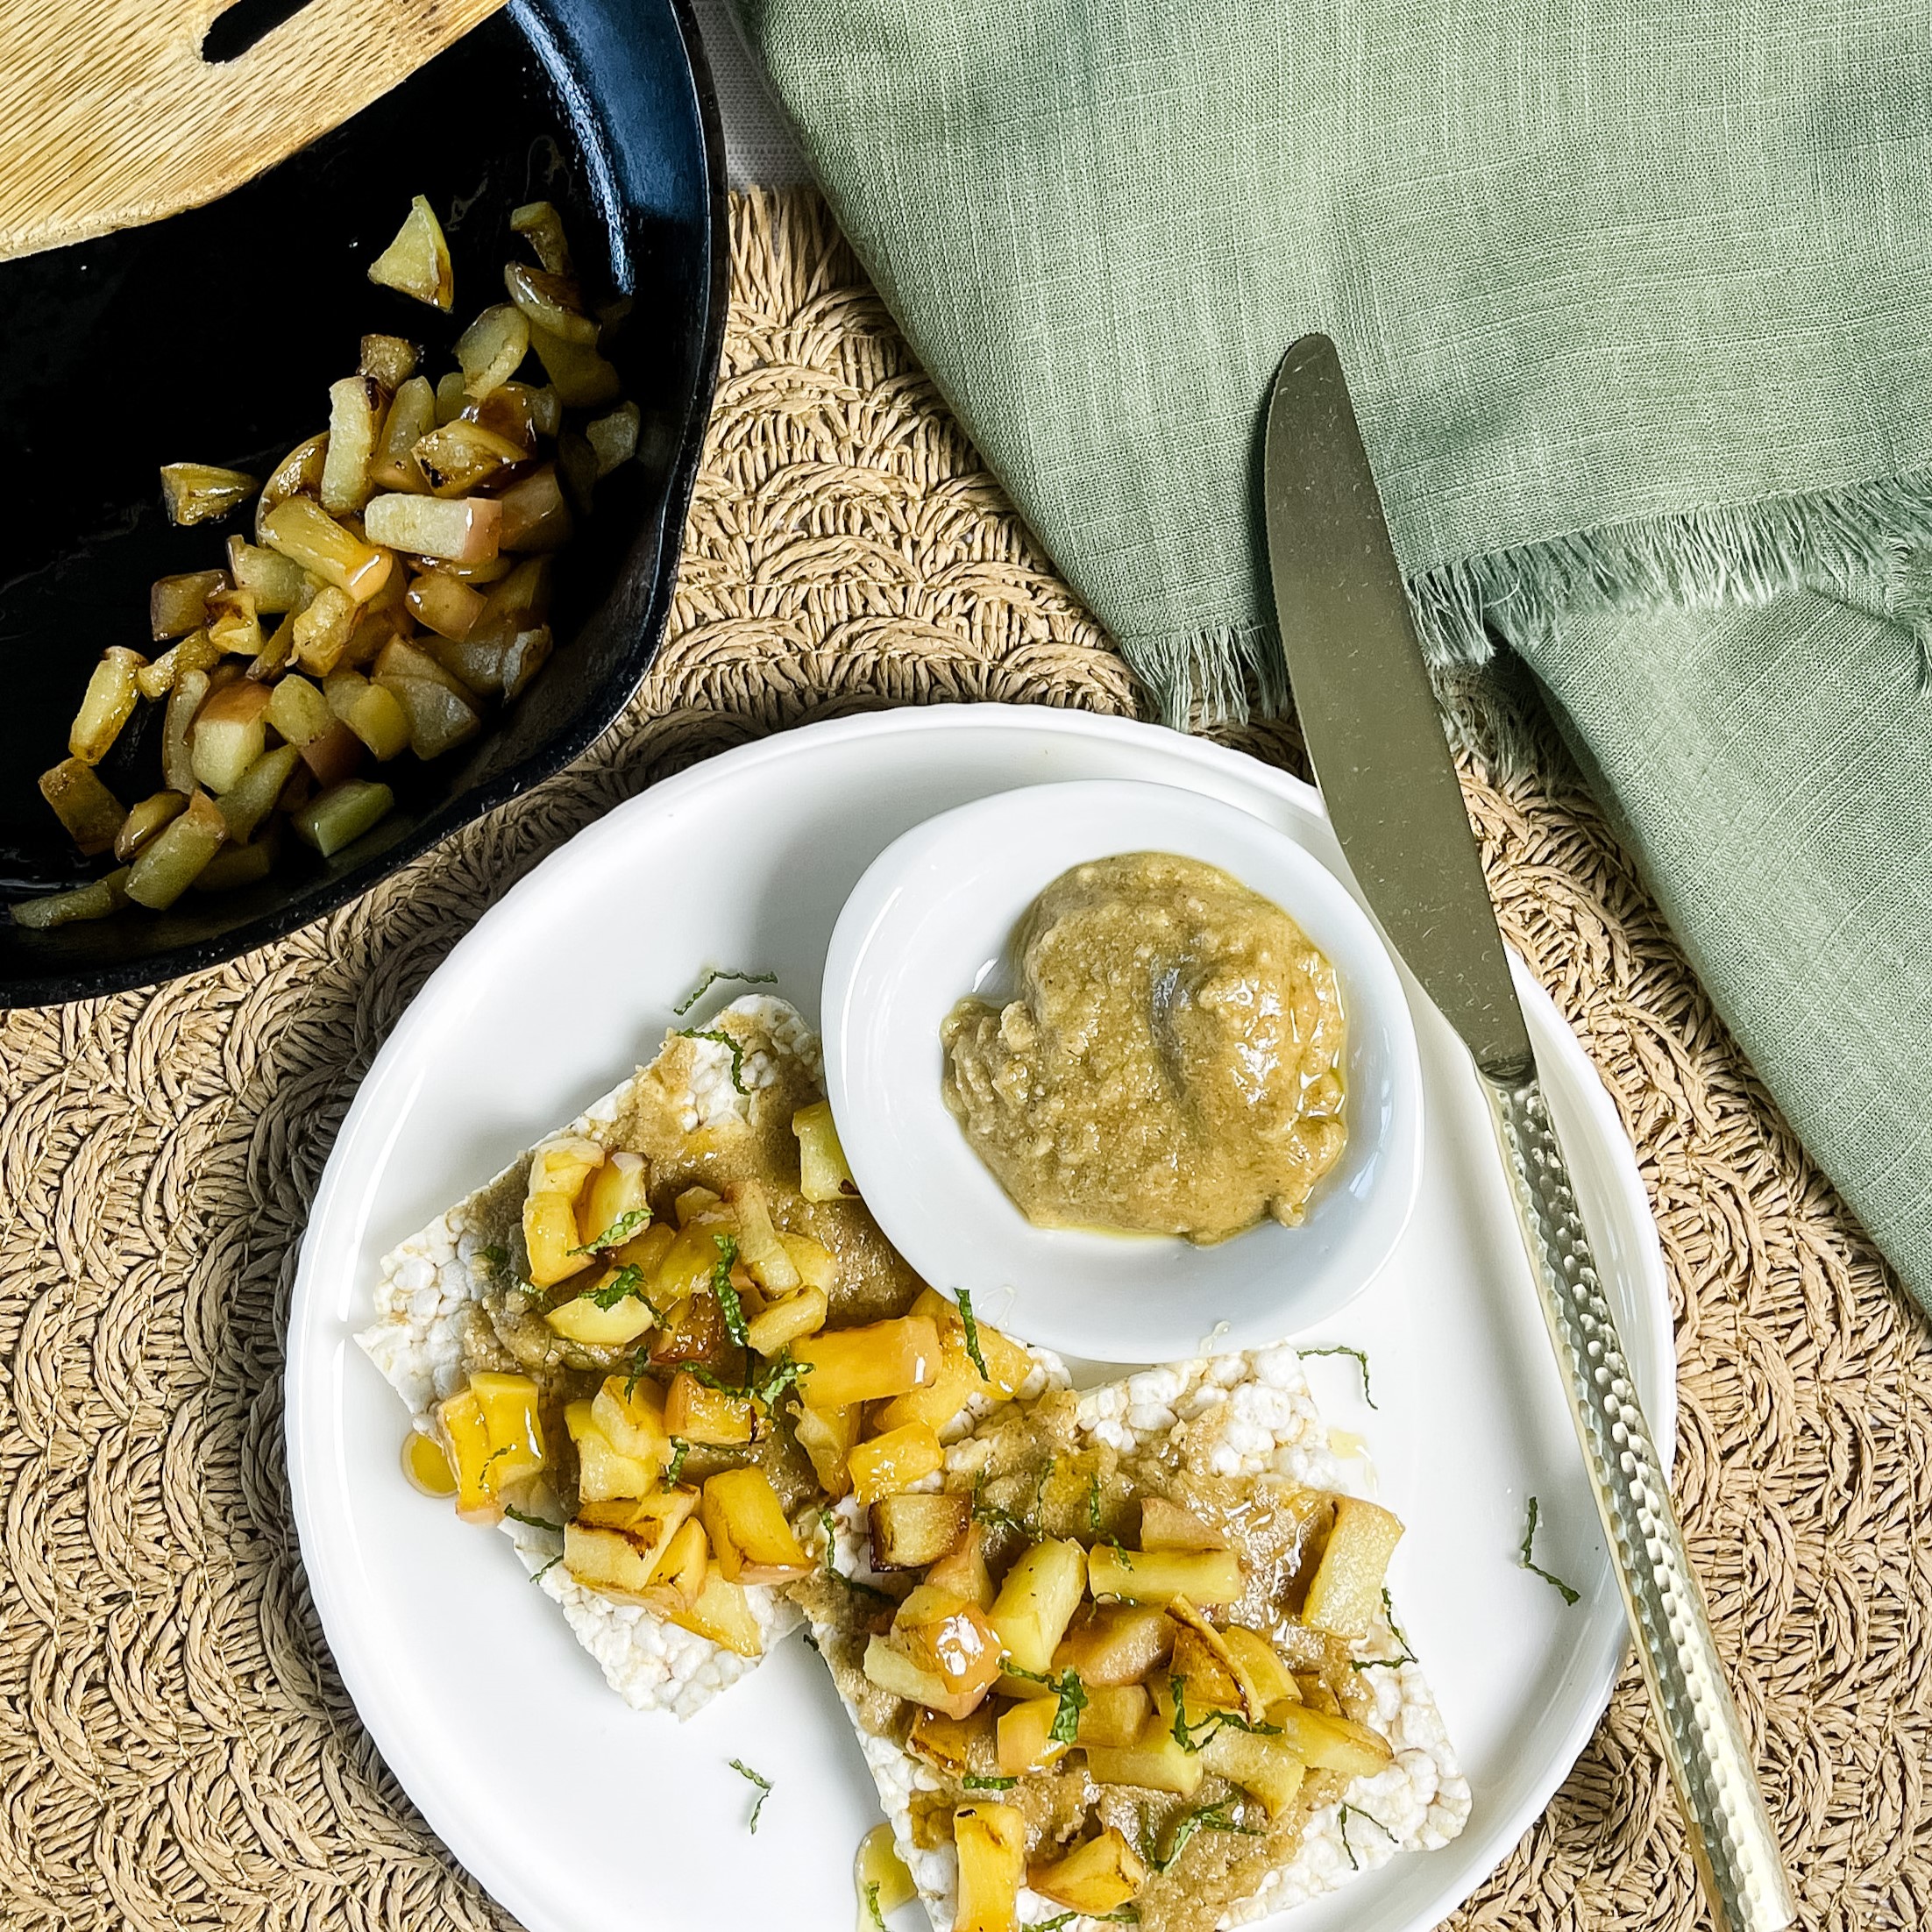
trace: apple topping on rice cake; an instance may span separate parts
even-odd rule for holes
[[[894,1836],[937,1932],[1012,1932],[1026,1924],[1134,1920],[1145,1932],[1212,1932],[1305,1901],[1407,1850],[1441,1846],[1463,1828],[1470,1796],[1426,1683],[1394,1622],[1383,1576],[1403,1526],[1387,1509],[1346,1494],[1295,1351],[1285,1347],[1158,1368],[1081,1394],[1059,1387],[992,1410],[949,1443],[941,1471],[915,1489],[849,1495],[805,1531],[820,1567],[793,1591],[850,1715]]]
[[[920,1397],[927,1437],[966,1430],[1001,1394],[1040,1391],[1058,1366],[1016,1350],[1012,1389],[986,1389],[944,1334],[950,1305],[921,1287],[858,1200],[820,1090],[819,1045],[794,1009],[778,998],[739,998],[704,1028],[669,1034],[655,1062],[383,1259],[374,1322],[358,1339],[411,1410],[410,1472],[474,1522],[501,1526],[613,1686],[633,1705],[690,1714],[750,1667],[798,1619],[786,1589],[813,1566],[790,1525],[827,1498],[817,1465],[842,1471],[858,1437],[859,1402]],[[903,1435],[869,1452],[881,1470],[912,1479],[920,1444]],[[796,1387],[815,1374],[827,1400],[799,1411]]]

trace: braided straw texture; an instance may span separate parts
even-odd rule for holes
[[[380,1762],[335,1677],[303,1585],[283,1477],[281,1336],[304,1211],[356,1082],[423,979],[490,900],[572,831],[659,777],[730,745],[814,717],[884,703],[1000,699],[1131,711],[1131,680],[1018,526],[812,196],[743,198],[733,207],[732,324],[670,638],[626,716],[573,771],[475,826],[335,918],[240,961],[152,992],[5,1017],[0,1033],[0,1923],[9,1928],[499,1928],[509,1921],[446,1856]],[[1678,1485],[1688,1533],[1809,1925],[1914,1927],[1932,1914],[1926,1626],[1932,1566],[1916,1531],[1932,1511],[1932,1365],[1923,1328],[1741,1063],[1593,806],[1553,752],[1540,779],[1468,785],[1504,924],[1588,1047],[1635,1140],[1672,1270],[1681,1380]],[[1699,1914],[1681,1834],[1633,1672],[1557,1801],[1457,1921],[1474,1928],[1690,1928]],[[1263,758],[1294,763],[1292,735],[1255,726],[1229,735]]]

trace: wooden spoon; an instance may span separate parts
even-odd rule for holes
[[[160,217],[216,198],[272,167],[380,96],[500,7],[504,0],[310,0],[231,60],[205,60],[202,46],[231,0],[0,0],[0,259],[35,252]]]

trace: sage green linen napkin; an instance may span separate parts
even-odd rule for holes
[[[1259,428],[1272,370],[1290,339],[1319,328],[1339,343],[1430,650],[1445,664],[1515,649],[1543,683],[1724,1017],[1801,1134],[1921,1301],[1932,1299],[1932,729],[1916,542],[1932,529],[1932,19],[1897,0],[1807,11],[1781,0],[739,0],[742,19],[839,216],[916,349],[1041,542],[1178,722],[1240,704],[1244,671],[1272,703],[1283,691],[1257,519]]]

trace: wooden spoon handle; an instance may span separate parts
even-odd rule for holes
[[[238,187],[359,111],[500,8],[505,0],[313,0],[232,61],[212,66],[199,50],[218,4],[174,10],[139,0],[0,0],[0,259],[51,248],[197,206]]]

